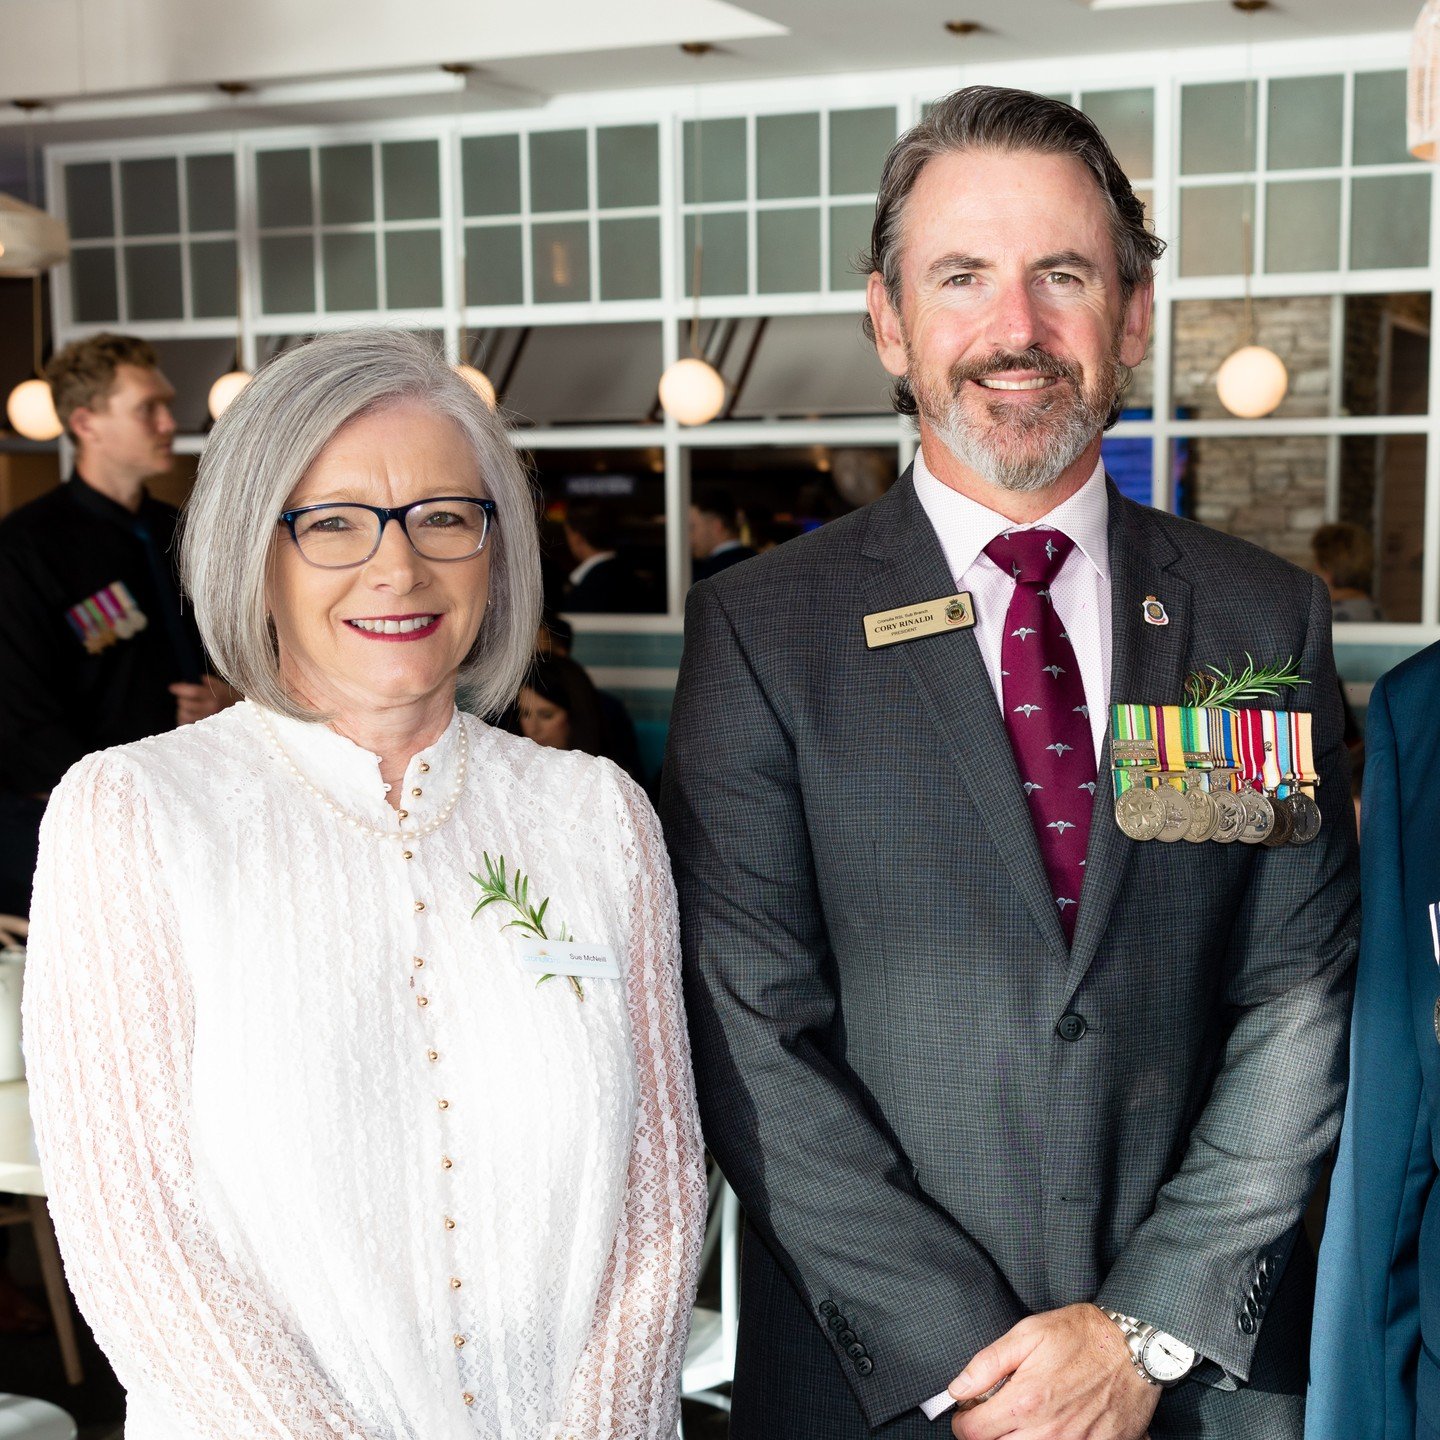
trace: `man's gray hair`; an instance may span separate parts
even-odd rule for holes
[[[275,712],[310,721],[321,717],[303,707],[279,679],[277,643],[267,614],[266,587],[277,538],[290,543],[277,519],[291,493],[339,429],[360,416],[410,401],[455,422],[475,456],[486,492],[497,508],[489,543],[489,606],[458,680],[464,697],[482,716],[498,713],[513,701],[534,650],[541,609],[541,576],[534,491],[500,420],[431,345],[400,331],[373,329],[326,335],[283,353],[262,368],[224,414],[209,438],[186,512],[181,545],[182,574],[206,648],[222,676],[246,696]]]
[[[1166,245],[1146,227],[1144,209],[1100,130],[1087,115],[1066,103],[1026,91],[992,86],[972,86],[955,92],[936,103],[923,120],[898,140],[886,159],[877,196],[870,251],[859,263],[863,272],[880,272],[892,307],[898,311],[901,303],[901,268],[906,203],[928,161],[947,154],[976,150],[1032,152],[1072,156],[1088,169],[1104,197],[1119,274],[1122,302],[1127,302],[1136,288],[1151,281],[1155,264]],[[918,410],[908,383],[902,378],[895,383],[895,408],[913,416]],[[867,315],[864,325],[867,336],[875,341],[873,324]]]

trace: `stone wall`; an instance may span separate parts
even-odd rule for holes
[[[1181,513],[1259,544],[1303,566],[1310,567],[1310,535],[1326,519],[1327,475],[1335,464],[1338,517],[1374,529],[1378,567],[1375,591],[1390,620],[1418,619],[1424,500],[1424,438],[1348,437],[1334,445],[1324,437],[1254,436],[1187,440],[1178,481]],[[1424,414],[1428,391],[1429,294],[1348,296],[1341,307],[1344,327],[1338,413],[1343,415]],[[1255,342],[1275,350],[1286,362],[1291,385],[1276,418],[1311,418],[1331,414],[1331,346],[1336,307],[1331,296],[1309,296],[1256,300],[1253,305]],[[1246,338],[1242,300],[1179,302],[1174,308],[1172,388],[1177,420],[1229,418],[1214,390],[1219,364]]]

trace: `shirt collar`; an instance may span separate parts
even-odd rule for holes
[[[293,780],[287,760],[323,795],[346,812],[376,828],[397,830],[396,812],[387,799],[378,756],[336,732],[323,722],[300,720],[278,714],[246,700],[243,708],[250,714],[263,745],[288,778]],[[405,829],[412,830],[436,818],[449,802],[457,782],[463,718],[457,709],[439,739],[409,759],[403,779],[402,807],[408,811]]]
[[[153,504],[148,492],[143,490],[140,508],[137,512],[132,512],[91,485],[76,470],[64,488],[64,493],[77,505],[97,516],[131,530],[146,514]]]
[[[999,535],[1040,525],[1059,530],[1071,539],[1104,581],[1109,580],[1108,497],[1103,460],[1098,461],[1092,475],[1076,493],[1038,520],[1021,526],[938,480],[928,468],[921,448],[916,450],[913,467],[913,482],[919,499],[936,533],[956,584],[982,555],[986,546]]]
[[[603,562],[615,558],[616,551],[600,552],[591,556],[577,566],[569,575],[569,582],[573,585],[577,585],[596,567]]]

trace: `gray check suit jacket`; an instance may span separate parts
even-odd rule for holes
[[[1289,1263],[1302,1212],[1339,1124],[1358,912],[1354,830],[1326,591],[1317,579],[1251,545],[1109,494],[1113,607],[1112,698],[1178,704],[1185,674],[1204,665],[1297,657],[1314,717],[1324,828],[1308,848],[1132,843],[1118,830],[1103,756],[1073,949],[1058,924],[1003,722],[972,631],[956,631],[869,651],[862,616],[950,594],[954,583],[908,474],[876,504],[692,588],[661,803],[681,901],[687,996],[705,1135],[749,1214],[733,1438],[933,1434],[914,1408],[1024,1315],[1090,1299],[1178,1334],[1208,1356],[1211,1385],[1193,1379],[1164,1397],[1153,1435],[1298,1435],[1308,1323],[1302,1260]],[[1144,624],[1142,601],[1162,600],[1169,625]]]

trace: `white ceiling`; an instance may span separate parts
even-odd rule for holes
[[[976,66],[1072,56],[1247,44],[1284,47],[1329,37],[1409,29],[1420,0],[1279,0],[1268,10],[1246,17],[1225,0],[750,0],[741,5],[718,0],[417,0],[0,0],[0,190],[23,184],[23,120],[4,100],[37,97],[48,103],[33,125],[39,143],[231,127],[236,115],[214,86],[230,79],[257,87],[243,105],[243,125],[340,122],[473,108],[511,109],[571,93],[952,65]],[[478,67],[461,102],[436,67],[462,61]],[[678,50],[681,40],[714,41],[718,51],[699,62]],[[960,38],[944,30],[945,20],[979,21],[982,31]]]

